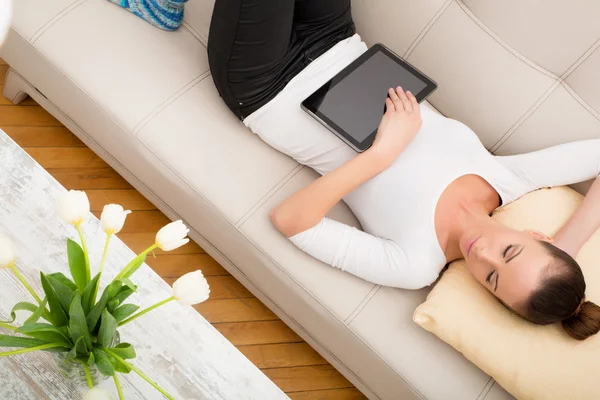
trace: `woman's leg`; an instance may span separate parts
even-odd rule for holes
[[[292,29],[295,1],[291,0],[216,0],[211,22],[208,44],[209,63],[213,78],[220,95],[231,110],[242,119],[263,105],[276,95],[285,85],[286,72],[295,69],[301,70],[303,66],[298,61],[301,54],[299,44],[294,46],[295,41]]]

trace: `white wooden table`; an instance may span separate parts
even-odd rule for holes
[[[270,380],[191,307],[183,307],[174,301],[119,329],[122,342],[133,343],[138,355],[133,363],[177,399],[225,399],[230,400],[253,399],[289,399]],[[54,198],[65,189],[0,129],[0,231],[12,240],[18,253],[17,266],[39,294],[43,293],[39,279],[39,272],[62,272],[69,276],[66,254],[66,237],[79,240],[75,228],[63,222],[55,212]],[[86,388],[64,380],[58,372],[50,354],[44,351],[0,358],[0,399],[12,400],[43,399],[81,399]],[[145,307],[170,296],[170,287],[145,264],[131,279],[139,286],[138,293],[127,300]],[[13,305],[20,301],[33,301],[9,270],[0,270],[0,319],[7,319]],[[101,289],[135,254],[118,239],[113,238],[102,279]],[[92,216],[84,227],[93,275],[97,271],[105,238],[98,220]],[[120,377],[126,399],[162,399],[162,395],[133,372]],[[116,394],[113,380],[109,379],[99,385]],[[11,333],[0,328],[1,333]]]

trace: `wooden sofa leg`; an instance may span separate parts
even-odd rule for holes
[[[3,93],[4,97],[8,99],[14,104],[18,104],[25,100],[29,95],[24,91],[23,82],[22,78],[11,67],[7,73]]]

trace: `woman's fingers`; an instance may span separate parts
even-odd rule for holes
[[[403,106],[404,110],[411,112],[413,108],[411,103],[404,92],[400,86],[398,86],[396,90],[398,96]]]
[[[396,92],[393,88],[391,88],[387,91],[389,92],[389,97],[392,101],[394,105],[395,109],[395,111],[400,111],[404,109],[403,105],[401,101]]]
[[[420,107],[416,98],[410,91],[407,91],[406,93],[407,97],[411,103],[412,105],[412,109],[416,112],[420,114]]]
[[[385,100],[386,106],[386,113],[392,112],[395,111],[395,107],[394,104],[390,98],[386,98],[386,102]]]

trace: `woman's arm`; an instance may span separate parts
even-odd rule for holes
[[[595,182],[580,207],[555,237],[554,244],[574,257],[585,243],[595,232],[600,226],[600,184],[597,178],[600,175],[600,139],[593,139],[572,142],[525,154],[513,156],[497,157],[499,161],[513,172],[523,183],[524,193],[544,187],[562,186],[581,182],[596,178]]]
[[[318,224],[325,216],[341,199],[360,185],[389,167],[415,136],[421,125],[420,108],[414,96],[409,92],[404,93],[400,87],[395,90],[389,89],[389,97],[386,101],[387,110],[381,121],[376,138],[371,148],[329,173],[321,177],[296,193],[271,210],[270,218],[274,226],[283,234],[290,237],[302,232]]]
[[[587,241],[600,227],[600,178],[597,178],[588,192],[582,204],[555,236],[553,244],[568,253],[573,257],[577,255],[579,251]]]

